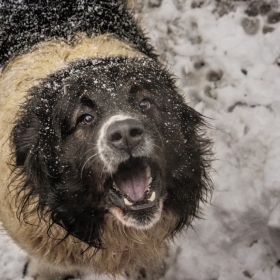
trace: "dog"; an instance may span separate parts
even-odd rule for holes
[[[172,238],[183,229],[188,227],[194,218],[199,216],[199,203],[205,201],[213,186],[209,174],[211,155],[211,141],[203,134],[207,124],[201,115],[185,103],[176,86],[176,80],[158,60],[153,48],[122,1],[81,0],[61,1],[3,1],[0,7],[1,43],[0,60],[2,67],[0,79],[0,142],[1,152],[0,171],[0,218],[6,231],[17,244],[29,254],[29,260],[24,269],[24,274],[38,280],[63,279],[82,276],[86,271],[113,276],[123,275],[129,279],[158,279],[164,275],[165,260]]]

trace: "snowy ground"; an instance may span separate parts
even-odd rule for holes
[[[163,62],[168,64],[173,72],[180,78],[180,85],[188,101],[194,108],[210,118],[210,122],[214,129],[210,132],[215,144],[215,157],[213,177],[215,184],[215,190],[211,205],[206,206],[204,212],[204,220],[199,220],[194,223],[194,230],[190,229],[176,241],[170,261],[170,266],[165,280],[280,280],[280,229],[280,196],[280,0],[262,1],[196,0],[138,0],[137,10],[144,25]],[[23,254],[3,233],[0,237],[0,280],[12,280],[21,279],[21,273],[24,262]],[[93,276],[88,276],[87,280],[97,279]]]

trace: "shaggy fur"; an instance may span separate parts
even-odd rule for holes
[[[29,0],[28,5],[7,0],[0,8],[2,19],[10,18],[9,22],[1,22],[11,38],[1,37],[1,61],[5,65],[0,77],[0,149],[1,153],[0,170],[0,217],[4,227],[17,244],[28,252],[31,258],[26,274],[37,279],[62,279],[70,274],[77,275],[86,270],[112,275],[124,274],[131,279],[158,279],[165,273],[163,268],[169,242],[175,234],[190,225],[193,218],[197,216],[200,201],[205,201],[207,191],[211,190],[211,182],[208,175],[209,159],[211,155],[210,142],[203,134],[204,121],[200,115],[184,103],[172,77],[158,62],[143,34],[119,1],[52,1],[48,7]],[[133,189],[140,198],[131,199],[116,183],[127,188],[127,173],[138,185],[141,180],[150,185],[139,190]],[[138,142],[123,147],[115,137],[132,124],[133,140]],[[21,17],[22,27],[14,29],[15,22]],[[73,27],[70,22],[81,17],[81,21]],[[109,131],[121,127],[110,139]],[[34,32],[41,33],[41,43]],[[38,20],[34,25],[32,15]],[[23,13],[28,7],[30,14]],[[14,50],[12,57],[9,50]],[[61,29],[55,28],[58,23]]]

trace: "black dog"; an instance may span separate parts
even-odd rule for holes
[[[86,1],[5,1],[1,6],[1,25],[3,29],[1,40],[1,61],[4,66],[0,77],[1,141],[1,219],[6,230],[16,242],[30,254],[31,261],[25,273],[38,279],[58,279],[87,270],[114,275],[124,274],[135,279],[159,279],[164,273],[162,266],[167,253],[168,241],[178,232],[189,225],[198,212],[199,202],[205,200],[207,191],[211,189],[211,182],[208,175],[210,142],[203,134],[204,122],[201,115],[185,104],[176,87],[173,77],[157,60],[152,48],[121,1]]]

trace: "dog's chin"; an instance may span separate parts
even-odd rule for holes
[[[139,211],[132,212],[125,211],[125,210],[118,207],[114,206],[110,208],[110,212],[124,225],[128,227],[131,227],[142,230],[147,230],[151,228],[160,220],[162,213],[162,207],[163,203],[161,199],[157,202],[157,206],[152,209],[150,209],[151,213],[146,213]]]
[[[161,173],[157,165],[148,158],[139,158],[131,157],[131,158],[119,164],[115,172],[107,180],[106,184],[108,191],[108,195],[110,202],[110,207],[109,211],[121,222],[126,226],[141,229],[149,229],[160,220],[162,211],[163,199],[163,191]]]

